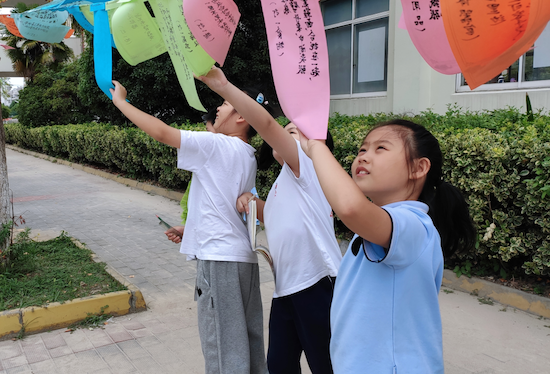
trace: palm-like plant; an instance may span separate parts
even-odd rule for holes
[[[14,71],[23,76],[27,81],[32,82],[39,68],[43,66],[48,66],[55,70],[60,67],[63,63],[71,60],[74,56],[72,49],[62,42],[58,43],[49,43],[24,39],[12,34],[4,27],[2,40],[5,41],[8,46],[14,48],[6,50],[8,56],[11,60],[13,65]],[[32,8],[23,3],[19,3],[12,13],[22,13]]]

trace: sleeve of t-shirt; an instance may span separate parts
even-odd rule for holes
[[[426,227],[418,215],[412,211],[401,207],[384,207],[392,219],[392,232],[389,250],[385,253],[380,246],[372,245],[366,247],[367,258],[372,261],[377,262],[382,262],[388,265],[398,267],[405,267],[416,261],[420,256],[425,248],[425,244],[428,236],[428,232]]]
[[[216,148],[215,135],[209,132],[191,131],[181,130],[181,143],[177,155],[177,167],[186,170],[193,172],[199,171],[206,163]]]
[[[308,157],[302,149],[299,141],[297,139],[296,142],[298,148],[300,171],[300,177],[296,179],[301,186],[304,190],[307,186],[309,186],[313,178],[316,178],[315,170],[313,164],[312,160]]]

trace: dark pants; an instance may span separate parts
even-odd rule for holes
[[[329,352],[330,330],[330,321],[329,317],[335,278],[325,277],[314,285],[306,289],[291,295],[273,299],[269,324],[269,342],[267,362],[270,374],[288,374],[301,373],[300,362],[301,353],[304,351],[310,368],[313,374],[333,373]]]

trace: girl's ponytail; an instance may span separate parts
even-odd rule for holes
[[[451,257],[454,253],[458,253],[474,247],[476,240],[476,231],[470,216],[467,204],[459,189],[452,185],[446,182],[442,182],[437,186],[435,186],[433,196],[430,201],[425,201],[429,206],[429,214],[440,235],[442,248],[446,258]]]

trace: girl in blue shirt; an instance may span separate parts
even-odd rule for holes
[[[346,226],[356,233],[342,262],[336,284],[331,311],[331,359],[335,373],[418,374],[443,373],[442,334],[438,298],[442,277],[444,252],[449,255],[456,251],[473,247],[476,235],[466,204],[459,190],[442,180],[442,156],[437,139],[422,126],[405,120],[394,120],[377,126],[367,134],[352,165],[352,180],[321,141],[301,138],[302,148],[312,160],[321,185],[329,203]]]

